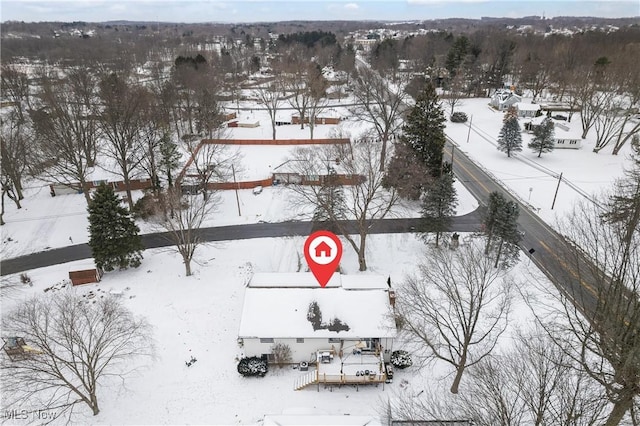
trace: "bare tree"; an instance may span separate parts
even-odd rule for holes
[[[130,183],[131,178],[143,157],[140,153],[145,150],[142,141],[142,130],[145,120],[145,106],[149,99],[148,93],[144,88],[128,84],[123,76],[111,74],[100,82],[100,96],[104,106],[100,122],[101,128],[106,138],[105,154],[116,163],[119,169],[117,173],[123,178],[130,210],[134,209]]]
[[[387,144],[391,137],[402,125],[400,117],[405,107],[404,101],[408,95],[401,89],[395,90],[375,71],[365,66],[361,66],[358,70],[358,75],[353,82],[354,89],[353,93],[357,106],[351,108],[351,112],[356,118],[373,126],[377,135],[382,143],[379,165],[383,168],[386,164]]]
[[[463,419],[477,426],[521,426],[563,425],[568,426],[592,426],[602,423],[606,401],[591,380],[581,371],[577,369],[560,349],[539,328],[519,333],[514,336],[513,345],[491,355],[468,369],[467,383],[458,395],[446,394],[435,388],[428,389],[420,398],[408,394],[394,395],[388,403],[392,418],[417,420],[438,419],[444,420]]]
[[[153,345],[150,326],[144,319],[136,318],[116,297],[107,295],[92,301],[72,292],[65,292],[34,297],[25,301],[3,316],[3,332],[22,339],[26,345],[16,361],[3,358],[1,366],[3,373],[3,408],[20,407],[31,407],[35,410],[44,408],[72,414],[75,404],[85,403],[96,416],[100,411],[99,400],[100,386],[111,380],[124,381],[127,375],[135,371],[137,358],[153,356]]]
[[[624,216],[615,211],[608,212],[593,204],[582,203],[578,205],[562,227],[567,238],[566,243],[556,248],[557,252],[562,254],[561,265],[567,274],[559,279],[579,283],[558,295],[563,308],[539,316],[542,324],[553,339],[586,374],[600,385],[611,405],[611,409],[604,424],[608,426],[619,425],[628,414],[640,393],[640,336],[637,332],[640,327],[640,301],[637,296],[640,289],[640,208],[637,182],[635,182],[635,200],[626,206]]]
[[[19,210],[22,207],[20,202],[24,197],[22,191],[22,180],[28,164],[29,153],[27,131],[27,127],[25,123],[15,118],[16,111],[9,113],[7,119],[3,118],[0,122],[0,154],[2,158],[1,165],[1,174],[0,179],[2,194],[2,211],[4,214],[4,196],[7,195],[16,205]]]
[[[90,168],[95,164],[97,141],[99,137],[98,116],[91,80],[75,70],[65,80],[57,81],[47,77],[43,78],[39,97],[43,107],[31,114],[38,144],[37,153],[45,175],[56,182],[63,184],[79,184],[79,188],[84,194],[87,204],[90,200],[87,178]]]
[[[13,104],[13,108],[15,111],[17,120],[23,122],[25,119],[25,110],[28,111],[31,107],[31,100],[30,85],[28,75],[15,69],[15,67],[11,65],[2,65],[0,74],[1,90],[4,96],[9,98]]]
[[[272,131],[272,139],[276,140],[276,124],[278,111],[279,107],[283,104],[284,100],[283,90],[282,89],[279,82],[276,80],[267,84],[263,84],[253,91],[254,94],[257,98],[260,105],[264,106],[268,113],[271,121]]]
[[[171,187],[163,195],[164,205],[164,214],[159,225],[168,232],[168,237],[183,260],[186,276],[192,276],[191,264],[197,247],[204,243],[200,236],[200,227],[209,214],[214,211],[220,203],[219,195],[209,193],[207,197],[200,197],[196,195],[183,195],[180,188]]]
[[[239,156],[238,151],[233,149],[231,145],[211,143],[204,141],[199,141],[192,137],[190,138],[185,138],[183,146],[190,156],[191,160],[186,168],[186,172],[184,176],[180,176],[181,180],[180,185],[193,193],[202,193],[204,199],[207,197],[212,183],[217,182],[228,182],[232,176],[233,172],[232,168],[236,166],[239,160]],[[221,140],[225,134],[224,129],[218,129],[218,135]]]
[[[456,373],[451,389],[451,393],[457,393],[465,369],[478,363],[492,352],[500,336],[506,328],[511,299],[511,293],[509,279],[502,270],[494,268],[492,260],[484,255],[478,244],[468,244],[455,251],[444,249],[435,249],[419,267],[419,276],[409,277],[400,290],[397,304],[408,338],[424,350],[423,357],[443,360],[455,367]]]
[[[290,185],[289,187],[296,195],[291,202],[298,207],[307,208],[311,206],[330,222],[347,241],[357,254],[360,272],[367,269],[366,256],[366,240],[372,226],[372,220],[385,218],[399,199],[394,189],[386,190],[383,187],[384,174],[381,170],[380,162],[382,145],[377,139],[363,139],[354,142],[350,145],[329,145],[318,148],[307,147],[296,149],[290,162],[293,171],[309,179],[320,179],[320,182],[306,185]],[[326,197],[326,188],[320,183],[327,178],[332,167],[338,172],[336,178],[340,182],[347,183],[343,186],[345,204],[336,209],[331,197]],[[358,237],[355,238],[344,218],[354,220]]]
[[[463,100],[464,93],[463,92],[465,88],[466,71],[464,69],[460,69],[452,79],[450,80],[448,89],[441,97],[444,103],[450,107],[449,117],[453,114],[456,106],[460,107],[463,103],[462,98]]]

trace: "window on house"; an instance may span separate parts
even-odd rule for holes
[[[340,343],[340,339],[338,338],[329,338],[328,341],[330,343]]]
[[[297,338],[296,341],[296,343],[304,343],[304,338]]]
[[[260,338],[260,343],[274,343],[274,339],[272,338]]]
[[[569,142],[571,143],[569,144],[575,144],[578,142],[574,140],[573,140]]]
[[[559,144],[563,144],[566,142],[563,140],[557,140],[557,143]]]

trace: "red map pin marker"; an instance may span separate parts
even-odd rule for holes
[[[321,287],[325,287],[332,276],[336,271],[341,259],[342,253],[342,246],[338,237],[334,234],[328,231],[317,231],[310,235],[305,242],[304,247],[304,254],[308,265]]]

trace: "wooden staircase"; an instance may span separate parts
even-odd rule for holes
[[[313,370],[297,378],[294,383],[294,390],[300,390],[310,385],[318,383],[317,370]]]

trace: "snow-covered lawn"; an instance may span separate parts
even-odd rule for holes
[[[185,278],[179,256],[167,250],[147,250],[141,268],[105,274],[101,283],[72,288],[66,287],[56,291],[100,292],[121,294],[125,304],[138,314],[146,317],[153,326],[157,349],[157,360],[126,382],[126,388],[114,383],[100,390],[101,412],[97,417],[89,416],[79,419],[80,423],[109,424],[254,424],[266,414],[279,414],[290,408],[315,408],[331,414],[377,415],[376,405],[401,386],[422,389],[448,385],[450,369],[440,364],[421,372],[415,367],[395,372],[394,384],[355,388],[348,386],[331,390],[313,386],[300,391],[293,391],[294,380],[302,373],[291,368],[271,369],[265,378],[244,378],[236,372],[236,359],[241,353],[237,340],[246,282],[253,272],[295,272],[304,241],[303,236],[279,239],[262,239],[227,242],[211,245],[198,252],[195,276]],[[376,235],[369,237],[369,261],[371,272],[390,277],[396,286],[407,273],[412,272],[425,249],[424,243],[413,235],[399,234],[395,235]],[[7,309],[22,298],[63,281],[76,262],[30,271],[34,286],[3,302],[3,309]],[[342,263],[345,273],[357,274],[357,258],[352,250],[345,250]],[[514,310],[514,324],[525,324],[531,319],[521,302]],[[529,274],[525,260],[516,274]],[[198,360],[189,368],[184,363],[194,357]]]
[[[254,271],[273,272],[296,272],[305,237],[290,237],[277,239],[258,239],[211,244],[197,251],[194,277],[185,277],[180,257],[167,249],[145,251],[142,266],[134,270],[107,273],[101,283],[79,287],[72,291],[121,293],[126,305],[153,324],[158,356],[156,361],[122,386],[114,384],[100,391],[101,413],[96,417],[87,416],[79,423],[118,424],[237,424],[257,423],[265,414],[278,414],[293,408],[313,408],[332,414],[377,415],[376,407],[397,389],[447,389],[452,379],[450,368],[438,363],[419,372],[416,366],[397,372],[392,385],[356,389],[350,387],[293,391],[293,383],[299,372],[292,369],[272,369],[265,378],[244,378],[236,372],[236,358],[241,351],[236,342],[246,282]],[[502,114],[487,108],[488,99],[465,100],[460,109],[473,116],[473,124],[485,137],[473,132],[466,143],[468,128],[465,124],[447,123],[447,132],[461,148],[522,199],[533,206],[546,221],[553,222],[555,215],[567,212],[582,196],[565,184],[561,184],[555,209],[550,209],[557,180],[552,174],[563,172],[563,176],[586,193],[597,192],[610,186],[613,180],[621,175],[628,147],[617,156],[610,155],[608,149],[596,155],[591,152],[593,136],[589,136],[580,150],[558,150],[538,158],[526,148],[514,159],[496,150],[494,143],[502,124]],[[2,233],[4,258],[88,241],[85,199],[81,194],[50,197],[47,187],[34,185],[26,191],[23,209],[17,210],[9,201]],[[234,191],[223,191],[221,207],[204,225],[210,226],[305,219],[304,215],[292,209],[289,202],[290,194],[285,187],[272,187],[255,196],[250,190],[238,191],[240,215]],[[425,249],[424,242],[413,234],[369,236],[367,253],[368,272],[389,276],[397,283],[414,271]],[[65,280],[70,270],[81,261],[27,272],[35,284],[1,303],[4,311],[23,298]],[[251,150],[245,154],[247,175],[275,167],[286,153],[269,154]],[[512,314],[510,330],[502,339],[502,345],[509,345],[511,330],[531,322],[531,313],[519,298]],[[233,138],[270,138],[270,126],[263,112],[248,112],[253,116],[263,113],[258,129],[233,129]],[[517,282],[540,274],[524,257],[512,272]],[[354,252],[343,242],[345,248],[341,265],[345,274],[357,274],[358,262]],[[309,129],[300,130],[298,126],[280,126],[277,138],[307,138]],[[460,203],[457,214],[471,212],[478,204],[457,184]],[[396,215],[417,216],[417,205],[400,206]],[[317,126],[316,138],[326,137],[336,126]],[[349,121],[344,128],[357,133],[358,124]],[[141,223],[143,232],[153,232],[153,226]],[[192,356],[198,360],[190,367],[184,365]]]
[[[489,107],[487,97],[479,99],[467,99],[456,109],[466,112],[472,120],[472,129],[470,133],[468,123],[455,123],[447,122],[446,132],[457,144],[459,149],[469,156],[524,202],[530,205],[546,222],[553,224],[557,218],[569,213],[572,208],[577,202],[611,187],[614,180],[622,176],[624,165],[629,163],[628,156],[630,149],[628,144],[615,156],[611,154],[611,148],[607,148],[597,154],[592,152],[595,142],[595,131],[591,131],[583,142],[580,149],[556,149],[539,157],[526,146],[532,138],[530,134],[523,132],[523,151],[508,159],[506,154],[497,150],[497,139],[502,125],[503,113]],[[563,174],[554,209],[551,208],[560,173]],[[571,125],[580,128],[580,118],[578,114],[574,114]],[[523,130],[526,119],[521,118],[520,123]],[[445,158],[450,159],[451,153],[445,153]],[[578,188],[580,192],[567,184],[567,182]]]

